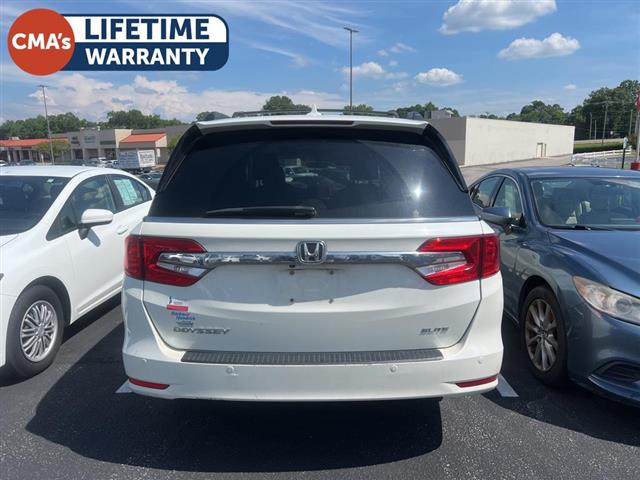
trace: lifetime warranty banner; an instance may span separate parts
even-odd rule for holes
[[[215,15],[102,15],[62,14],[46,9],[35,9],[27,12],[16,19],[9,31],[8,45],[12,59],[23,70],[36,75],[47,75],[60,70],[216,70],[224,66],[228,59],[229,51],[228,27],[223,19]]]

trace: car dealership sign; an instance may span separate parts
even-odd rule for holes
[[[17,18],[10,28],[7,42],[12,59],[22,70],[35,75],[47,75],[63,70],[217,70],[227,62],[229,50],[228,27],[223,19],[215,15],[84,15],[69,14],[63,15],[48,9],[34,9],[26,12]]]

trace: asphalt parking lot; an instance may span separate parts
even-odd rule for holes
[[[53,366],[35,378],[16,383],[6,378],[0,380],[0,479],[9,480],[32,478],[62,479],[151,478],[345,478],[356,479],[389,478],[461,478],[522,479],[527,478],[636,479],[640,465],[640,411],[596,396],[575,386],[559,392],[541,385],[531,378],[520,352],[515,349],[517,329],[506,320],[502,331],[506,349],[502,374],[507,383],[485,395],[434,400],[370,403],[322,404],[269,404],[155,400],[130,393],[117,393],[125,380],[120,351],[123,335],[122,317],[117,299],[71,326]]]

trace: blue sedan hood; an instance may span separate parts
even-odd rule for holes
[[[550,234],[552,243],[561,245],[578,253],[586,262],[586,266],[592,268],[612,288],[640,297],[640,232],[616,230],[608,231],[562,230],[552,230]]]

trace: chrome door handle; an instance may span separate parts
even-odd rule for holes
[[[122,235],[126,233],[128,230],[129,229],[128,226],[119,226],[116,232],[118,235]]]

